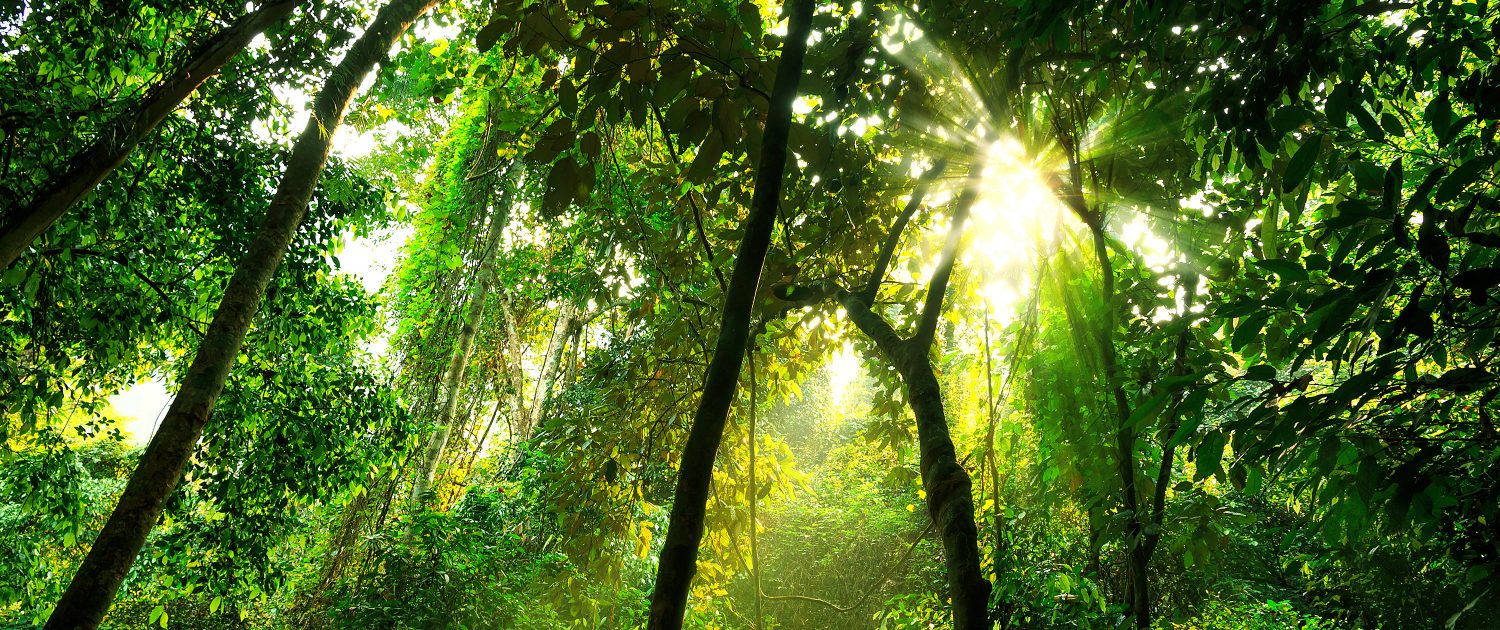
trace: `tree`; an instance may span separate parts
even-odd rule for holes
[[[179,481],[192,450],[207,423],[262,296],[307,209],[308,199],[327,159],[331,138],[362,79],[412,23],[435,4],[437,0],[396,0],[381,11],[333,73],[315,101],[309,120],[294,148],[284,176],[257,236],[224,293],[224,298],[177,395],[136,468],[119,501],[47,624],[50,629],[96,628],[105,615],[115,593],[164,508],[166,498]]]
[[[919,435],[920,469],[928,503],[928,513],[943,539],[955,628],[989,628],[988,611],[991,586],[981,571],[971,480],[958,459],[949,431],[940,386],[929,357],[969,212],[977,193],[977,180],[984,167],[977,166],[957,198],[946,241],[929,284],[916,331],[908,338],[903,338],[871,309],[875,288],[880,286],[892,247],[882,248],[887,258],[877,261],[865,291],[859,294],[842,291],[838,300],[849,312],[851,321],[879,347],[901,376],[907,390],[907,400],[916,419]],[[889,234],[887,243],[900,242],[900,222]],[[921,197],[914,194],[912,204]]]
[[[192,93],[249,44],[252,39],[280,20],[301,4],[303,0],[266,0],[251,12],[201,44],[173,75],[155,87],[135,106],[122,114],[82,153],[72,158],[67,169],[53,177],[32,202],[8,212],[0,232],[0,270],[9,267],[37,237],[80,199],[89,194],[101,181],[122,164],[134,149]]]
[[[489,112],[483,133],[485,140],[480,144],[477,155],[469,161],[475,167],[490,175],[467,179],[468,202],[478,205],[478,214],[488,214],[490,218],[473,287],[464,310],[464,317],[444,375],[442,386],[444,399],[438,418],[438,428],[430,437],[412,489],[412,500],[419,501],[427,493],[444,454],[458,404],[465,371],[471,357],[474,341],[495,276],[493,269],[500,239],[509,221],[513,192],[518,183],[507,187],[496,204],[491,205],[487,188],[507,179],[508,172],[495,176],[494,156],[502,141],[494,112]]]
[[[0,276],[0,610],[42,623],[99,534],[138,457],[124,442],[156,416],[125,409],[118,392],[148,379],[185,389],[162,436],[187,450],[105,624],[342,627],[993,627],[1494,627],[1500,559],[1495,474],[1497,235],[1494,3],[1018,1],[949,3],[544,2],[447,3],[395,51],[336,126],[322,174],[311,171],[281,98],[289,88],[314,93],[373,8],[341,1],[309,3],[229,61]],[[245,8],[229,0],[131,5],[61,0],[0,15],[0,195],[29,202],[114,120]],[[291,214],[270,178],[297,173],[316,180],[277,264],[250,225],[278,197],[267,227]],[[213,371],[228,372],[203,414],[180,418]],[[253,315],[232,353],[219,343],[252,292]]]
[[[680,629],[695,568],[714,461],[737,384],[749,333],[752,306],[775,222],[787,156],[786,141],[811,26],[814,1],[800,0],[791,5],[789,24],[761,142],[761,159],[757,169],[754,194],[743,227],[743,235],[726,292],[714,355],[705,375],[704,388],[680,464],[670,523],[659,560],[648,627],[655,628]]]

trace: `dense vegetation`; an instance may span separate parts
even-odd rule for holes
[[[0,628],[98,628],[1495,628],[1500,620],[1500,180],[1500,11],[1485,0],[1003,0],[988,2],[307,0],[102,2],[18,0],[0,8]],[[167,386],[161,414],[127,416],[145,382]]]

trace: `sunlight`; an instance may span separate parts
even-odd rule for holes
[[[1056,169],[1055,160],[1031,153],[1015,138],[1007,136],[991,144],[986,153],[986,161],[978,195],[972,210],[971,243],[966,250],[968,256],[986,270],[986,280],[980,292],[989,306],[991,317],[1003,325],[1015,317],[1017,305],[1029,291],[1030,272],[1040,248],[1055,240],[1058,227],[1069,218],[1069,211],[1055,195],[1047,174]]]
[[[926,111],[910,112],[903,128],[917,131],[910,143],[928,150],[933,159],[913,160],[910,168],[913,179],[928,171],[936,157],[946,157],[955,164],[968,164],[976,157],[983,160],[983,172],[966,231],[969,241],[960,256],[981,273],[976,290],[993,319],[1003,324],[1014,319],[1019,304],[1031,290],[1029,283],[1039,252],[1057,241],[1059,227],[1073,215],[1055,195],[1053,174],[1063,170],[1063,160],[1053,147],[1030,146],[1012,132],[1013,121],[997,119],[969,81],[966,70],[924,34],[916,24],[899,14],[893,15],[881,41],[885,50],[923,79],[933,105]],[[925,205],[932,210],[931,225],[944,225],[948,204],[958,195],[957,184],[965,178],[956,168],[926,196]],[[893,272],[893,280],[920,283],[931,277],[938,260],[919,260]],[[1089,130],[1089,143],[1104,144],[1110,121],[1101,121]]]
[[[840,350],[832,356],[826,366],[829,376],[830,397],[835,409],[842,411],[851,384],[861,376],[862,368],[858,355],[854,350],[852,342],[846,340]]]
[[[109,398],[112,409],[121,419],[120,427],[125,433],[130,444],[137,446],[142,446],[148,443],[155,432],[158,423],[172,401],[172,392],[168,390],[168,383],[159,377],[154,376],[131,386]]]

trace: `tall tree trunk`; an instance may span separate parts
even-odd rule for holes
[[[264,220],[225,290],[222,301],[174,400],[128,482],[119,501],[46,625],[49,630],[93,629],[101,623],[118,588],[164,508],[198,442],[264,294],[304,216],[315,185],[325,165],[333,135],[360,84],[402,34],[438,0],[394,0],[382,9],[335,69],[316,98],[307,125],[294,146],[284,174]]]
[[[123,112],[107,126],[87,149],[72,158],[66,170],[52,178],[30,204],[12,211],[0,229],[0,270],[9,267],[29,245],[70,208],[87,195],[114,170],[126,160],[135,147],[193,92],[247,46],[252,39],[289,13],[305,0],[266,0],[255,10],[201,44],[176,72],[155,87],[133,108]]]
[[[929,515],[942,535],[955,629],[964,630],[988,629],[988,603],[991,586],[982,573],[971,479],[958,461],[945,416],[940,383],[929,357],[945,299],[946,290],[962,239],[962,231],[977,195],[983,164],[974,164],[965,186],[956,201],[948,234],[927,291],[915,334],[903,339],[888,321],[870,308],[907,222],[925,195],[926,185],[920,185],[886,237],[866,283],[853,292],[826,280],[807,287],[778,287],[777,296],[796,304],[808,305],[833,297],[843,306],[851,322],[868,337],[897,371],[907,391],[908,402],[918,424],[919,460]],[[941,163],[924,175],[924,180],[935,176],[942,171]]]
[[[988,602],[992,586],[982,574],[971,479],[958,461],[946,419],[941,389],[929,355],[962,235],[962,229],[977,194],[976,185],[984,165],[975,164],[967,185],[956,201],[952,221],[936,271],[930,283],[916,333],[904,340],[884,318],[871,310],[868,290],[880,280],[873,277],[862,293],[840,292],[839,299],[853,324],[871,339],[896,369],[906,387],[908,402],[918,427],[919,465],[927,498],[928,511],[943,540],[955,629],[960,630],[988,629]],[[884,270],[889,260],[878,260],[874,270]],[[901,238],[895,232],[887,236],[887,242]]]
[[[491,207],[489,202],[495,182],[508,179],[509,172],[498,176],[464,177],[464,203],[471,204],[483,216],[488,209],[489,219],[485,239],[479,250],[479,267],[475,275],[456,343],[451,352],[440,389],[444,398],[438,414],[437,428],[429,437],[410,496],[413,502],[422,502],[429,491],[445,454],[455,423],[456,412],[463,389],[464,378],[495,275],[494,267],[500,241],[509,220],[515,186],[505,186],[499,203]],[[498,131],[499,112],[493,103],[486,106],[483,140],[466,162],[471,171],[492,172],[502,136]],[[509,168],[517,168],[513,162]]]
[[[417,471],[417,478],[411,486],[411,500],[421,501],[432,485],[449,444],[449,435],[453,435],[453,422],[463,388],[463,374],[474,351],[474,339],[478,332],[478,325],[484,317],[484,303],[489,297],[490,286],[495,282],[495,257],[501,235],[510,219],[510,205],[514,198],[514,186],[506,186],[490,220],[489,231],[480,250],[480,266],[474,276],[474,290],[469,296],[468,307],[458,341],[449,357],[449,366],[443,376],[443,406],[438,413],[438,429],[428,437],[428,448],[422,457],[422,465]],[[499,143],[493,122],[497,119],[492,114],[486,130],[487,137],[480,149],[482,160],[494,155]]]
[[[565,303],[558,309],[554,326],[535,386],[535,391],[529,414],[532,418],[540,419],[543,406],[549,393],[565,350],[577,324],[577,309],[570,303]]]
[[[647,627],[656,630],[674,630],[681,627],[704,527],[704,520],[715,458],[740,374],[748,338],[753,301],[758,291],[761,272],[771,239],[781,191],[793,102],[801,77],[814,6],[813,0],[796,0],[789,5],[790,18],[762,139],[762,152],[749,211],[743,225],[744,231],[726,294],[715,350],[706,374],[703,393],[684,449],[668,528],[659,561]]]
[[[526,377],[522,359],[524,347],[520,337],[519,324],[503,295],[501,295],[500,304],[502,313],[507,349],[502,360],[502,368],[507,376],[510,387],[510,398],[513,409],[512,418],[514,426],[511,437],[512,441],[519,442],[529,438],[535,426],[534,418],[530,414],[529,400],[527,396]]]
[[[465,319],[445,372],[443,384],[444,402],[439,412],[438,427],[430,436],[414,483],[411,497],[414,502],[421,502],[430,489],[438,467],[446,450],[463,383],[463,376],[472,353],[474,339],[483,314],[484,302],[488,295],[488,282],[481,281],[470,298]]]
[[[1128,516],[1125,521],[1127,594],[1137,629],[1144,630],[1150,627],[1150,608],[1147,541],[1144,533],[1143,520],[1136,480],[1137,474],[1135,452],[1137,437],[1135,430],[1129,423],[1131,408],[1128,397],[1120,381],[1113,336],[1115,323],[1113,266],[1109,258],[1102,218],[1095,214],[1090,226],[1095,254],[1101,275],[1101,300],[1105,306],[1098,333],[1105,383],[1113,402],[1117,424],[1115,438],[1117,466],[1121,484],[1123,509]]]

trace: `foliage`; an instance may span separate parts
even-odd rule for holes
[[[367,628],[553,628],[558,621],[545,607],[534,605],[533,598],[561,568],[562,559],[554,555],[529,553],[520,536],[511,531],[506,519],[506,498],[498,495],[471,493],[449,513],[425,513],[413,515],[402,533],[378,540],[367,573],[355,576],[337,588],[336,603],[331,613],[339,627]]]
[[[716,457],[688,627],[943,627],[951,622],[943,530],[929,522],[912,385],[897,361],[931,366],[945,423],[971,490],[989,617],[998,628],[1485,628],[1500,620],[1500,434],[1496,434],[1500,240],[1496,9],[1489,1],[1009,1],[952,3],[820,2],[790,134],[786,186],[754,306],[750,363]],[[300,230],[267,294],[187,472],[120,594],[106,627],[610,628],[643,626],[681,460],[751,195],[784,26],[782,2],[447,2],[400,43],[356,100]],[[0,623],[25,628],[45,620],[139,458],[110,402],[136,382],[179,383],[284,171],[294,115],[375,8],[371,3],[311,0],[227,65],[0,276]],[[0,6],[0,226],[193,47],[245,12],[242,3],[61,2]],[[935,275],[952,265],[930,349],[900,358],[853,322],[851,294],[900,337],[918,329]],[[407,500],[434,430],[446,430],[430,502]],[[941,259],[961,199],[972,203],[954,262]]]

